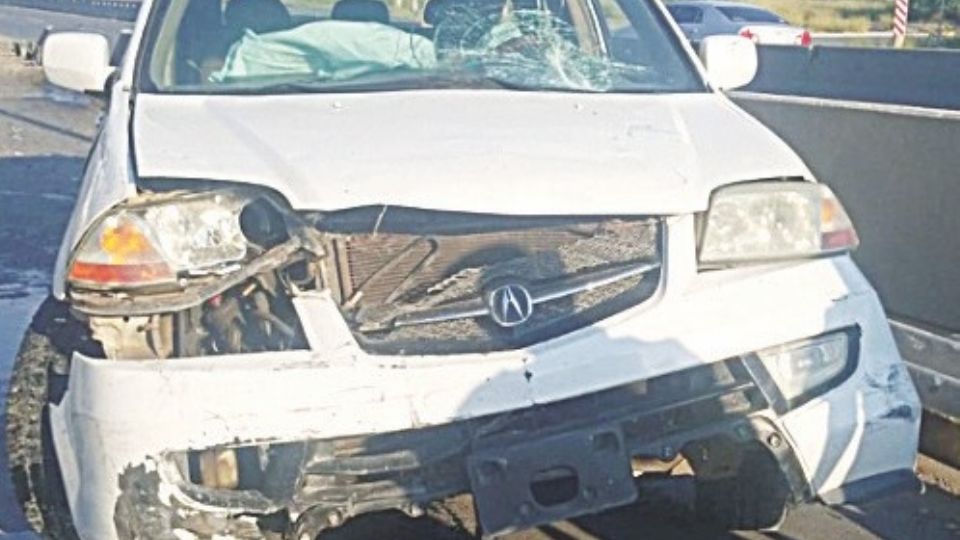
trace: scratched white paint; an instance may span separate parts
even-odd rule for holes
[[[810,478],[821,470],[832,474],[823,488],[881,472],[912,467],[916,421],[888,421],[878,418],[886,409],[862,410],[857,417],[856,396],[863,392],[866,369],[888,368],[901,360],[883,334],[887,325],[875,295],[848,257],[791,265],[760,268],[694,277],[682,290],[611,318],[598,325],[525,350],[454,357],[368,357],[355,343],[330,342],[332,348],[309,351],[142,362],[114,362],[76,357],[72,367],[70,391],[61,406],[52,409],[59,451],[77,456],[77,464],[63,463],[68,493],[85,538],[112,538],[112,508],[117,492],[117,477],[124,468],[167,450],[204,447],[239,440],[292,440],[410,429],[550,402],[704,363],[853,324],[864,328],[863,365],[849,383],[787,416],[783,423]],[[330,318],[337,305],[318,294],[301,307],[305,325]],[[865,423],[886,424],[886,429],[865,429]],[[675,246],[678,253],[692,253],[692,246]]]

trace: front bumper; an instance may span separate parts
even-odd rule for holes
[[[276,444],[452,429],[497,417],[511,417],[577,400],[595,401],[602,392],[648,383],[655,378],[719,363],[749,352],[842,328],[857,327],[861,330],[859,367],[844,383],[796,409],[778,414],[751,388],[736,389],[756,397],[730,418],[710,418],[706,424],[689,426],[675,435],[643,423],[649,411],[638,406],[611,418],[622,438],[623,453],[662,451],[664,444],[677,446],[706,429],[735,434],[742,424],[757,434],[759,427],[780,434],[796,471],[795,485],[809,496],[828,493],[856,481],[892,471],[911,469],[915,458],[920,406],[912,385],[901,362],[876,295],[848,257],[840,257],[793,265],[697,274],[675,265],[660,297],[580,331],[520,351],[447,357],[379,357],[366,355],[355,343],[331,300],[322,294],[300,297],[297,306],[309,332],[310,351],[140,362],[113,362],[75,356],[71,365],[69,389],[60,403],[51,407],[51,425],[75,524],[83,539],[118,537],[114,514],[131,471],[145,470],[144,463],[158,464],[154,489],[161,500],[213,513],[231,511],[186,493],[162,465],[169,453],[227,445]],[[429,495],[481,484],[466,468],[454,484]],[[595,509],[624,501],[621,493],[589,507]],[[582,418],[606,422],[608,417],[599,412]],[[637,437],[624,423],[638,422]],[[576,422],[565,433],[584,433]],[[498,443],[493,450],[514,447]]]
[[[559,402],[437,426],[387,433],[269,445],[241,445],[231,448],[238,456],[268,456],[265,471],[273,480],[286,475],[284,482],[265,482],[252,489],[229,490],[205,488],[187,480],[187,453],[168,454],[159,466],[167,471],[166,478],[185,498],[196,503],[266,515],[285,508],[302,517],[299,524],[312,532],[366,512],[399,509],[415,515],[434,501],[470,491],[474,495],[484,532],[505,533],[633,502],[639,496],[630,462],[649,459],[661,464],[673,462],[680,453],[704,455],[723,447],[765,446],[774,457],[787,487],[786,500],[797,501],[811,498],[801,467],[779,429],[767,419],[775,406],[767,388],[755,382],[748,368],[740,358],[701,366]],[[183,526],[187,520],[173,519],[169,527]],[[181,508],[189,514],[189,502]],[[300,530],[292,538],[303,538]]]

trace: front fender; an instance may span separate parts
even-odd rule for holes
[[[66,280],[73,251],[87,230],[98,217],[119,202],[136,193],[134,168],[129,135],[130,113],[130,91],[119,83],[112,86],[108,107],[93,146],[87,158],[77,199],[59,248],[53,274],[52,295],[62,301],[66,295]]]

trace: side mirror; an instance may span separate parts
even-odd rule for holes
[[[52,84],[80,92],[93,92],[100,93],[105,91],[107,80],[114,70],[110,65],[110,44],[105,36],[93,33],[65,32],[49,34],[43,42],[42,60],[45,76]]]
[[[758,54],[756,45],[749,39],[740,36],[718,35],[704,38],[701,42],[699,48],[699,55],[706,68],[711,84],[720,90],[729,90],[742,87],[750,83],[757,74],[758,66]]]

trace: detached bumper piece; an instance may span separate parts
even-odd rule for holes
[[[795,457],[782,435],[753,413],[771,409],[771,400],[740,359],[732,359],[552,404],[436,427],[377,435],[284,444],[239,446],[167,455],[167,462],[181,471],[180,493],[206,508],[219,507],[236,514],[271,514],[285,509],[298,518],[293,531],[314,533],[340,524],[354,515],[395,508],[416,516],[431,502],[462,493],[472,492],[484,534],[499,534],[623,505],[663,489],[663,475],[638,473],[632,464],[647,459],[668,462],[690,453],[705,457],[717,447],[752,445],[768,451],[783,478],[790,500],[808,499],[809,493]],[[202,455],[226,450],[235,454],[225,475],[202,470]],[[698,477],[720,474],[705,463],[692,463]],[[642,488],[647,477],[651,478],[649,494]]]

